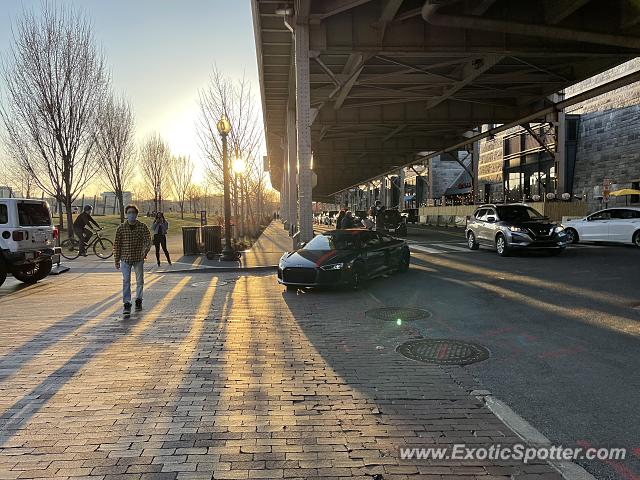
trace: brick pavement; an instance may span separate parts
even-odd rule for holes
[[[418,364],[396,354],[393,347],[416,334],[410,326],[368,319],[363,312],[380,304],[368,292],[284,292],[272,274],[225,273],[215,277],[201,273],[150,275],[143,313],[124,321],[120,314],[118,273],[86,274],[53,278],[0,299],[0,478],[183,479],[275,478],[436,479],[473,478],[560,478],[547,464],[485,461],[402,461],[398,457],[397,447],[517,442],[517,438],[468,391],[478,387],[459,369]]]

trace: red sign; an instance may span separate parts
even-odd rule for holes
[[[604,202],[608,202],[610,197],[610,189],[611,181],[609,178],[605,177],[603,181],[603,200]]]

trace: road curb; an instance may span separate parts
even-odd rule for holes
[[[486,407],[510,429],[526,443],[538,446],[548,446],[552,445],[551,441],[526,420],[515,412],[506,404],[500,400],[492,396],[490,392],[485,390],[477,390],[469,393],[485,404]],[[594,476],[589,473],[582,467],[576,463],[568,461],[547,460],[548,463],[557,470],[564,479],[569,480],[597,480]]]
[[[173,273],[201,273],[224,272],[232,272],[236,271],[240,272],[253,271],[264,271],[277,270],[278,265],[262,265],[264,266],[240,267],[210,267],[194,268],[167,270],[160,270],[153,272],[156,273],[168,274]]]

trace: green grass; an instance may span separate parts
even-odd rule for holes
[[[200,226],[200,217],[193,219],[193,214],[189,215],[185,213],[185,218],[181,219],[179,214],[165,214],[165,217],[169,224],[169,229],[168,236],[180,236],[182,227],[185,226]],[[103,229],[101,233],[103,236],[112,240],[114,239],[116,229],[120,223],[120,219],[119,215],[107,215],[103,216],[94,216],[94,218]],[[154,218],[155,217],[147,217],[139,214],[138,219],[149,227],[150,231]]]

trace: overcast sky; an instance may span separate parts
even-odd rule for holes
[[[173,153],[190,155],[198,164],[202,162],[194,127],[197,116],[196,104],[198,89],[205,85],[214,64],[227,75],[237,78],[246,75],[253,86],[253,92],[259,104],[259,90],[250,2],[245,0],[49,0],[54,4],[71,4],[83,10],[93,24],[96,40],[105,51],[112,73],[114,90],[128,96],[134,107],[138,139],[144,138],[151,131],[158,131],[171,145]],[[0,54],[6,55],[12,41],[11,27],[24,8],[41,10],[42,0],[0,0]],[[200,167],[198,177],[203,173]]]

